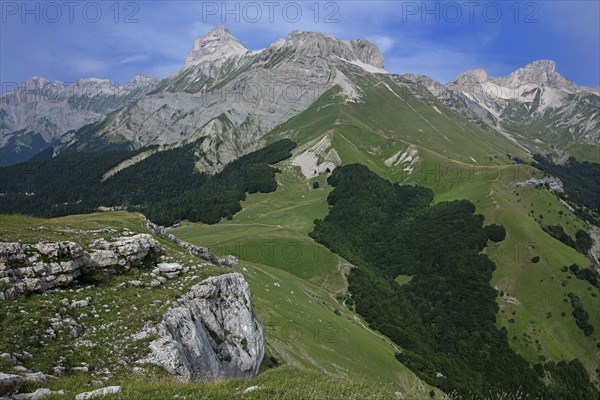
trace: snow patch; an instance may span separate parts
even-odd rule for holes
[[[389,74],[389,72],[382,68],[377,67],[370,64],[368,64],[358,60],[349,60],[342,58],[339,59],[345,62],[359,67],[367,72],[371,73],[388,74]]]

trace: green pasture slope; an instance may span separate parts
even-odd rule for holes
[[[360,76],[349,69],[346,73],[360,89],[363,102],[345,103],[337,87],[324,94],[313,106],[275,129],[266,136],[268,143],[287,136],[299,144],[295,155],[327,134],[344,164],[360,163],[393,182],[424,185],[434,190],[436,202],[463,199],[471,200],[488,223],[505,225],[508,238],[499,244],[491,243],[486,251],[497,266],[491,284],[506,295],[499,298],[498,326],[507,327],[512,347],[534,364],[543,359],[564,360],[579,359],[597,382],[600,369],[600,294],[598,289],[563,272],[562,267],[575,263],[582,267],[590,265],[588,258],[543,232],[538,222],[550,225],[560,224],[572,237],[578,229],[585,229],[585,224],[565,207],[548,190],[516,184],[540,173],[527,165],[517,163],[512,159],[531,160],[528,154],[505,138],[473,125],[428,95],[419,100],[387,77]],[[174,233],[185,240],[218,248],[252,262],[259,262],[285,271],[336,292],[344,290],[344,262],[305,235],[312,230],[314,220],[327,214],[326,196],[331,189],[326,183],[324,174],[319,177],[320,189],[312,189],[312,180],[308,180],[287,160],[279,163],[278,188],[274,193],[249,195],[241,212],[230,221],[210,226],[185,223]],[[572,291],[579,296],[596,330],[589,338],[576,326],[566,294]],[[407,148],[415,145],[420,160],[412,175],[398,167],[387,167],[383,161]],[[268,251],[275,244],[288,251]],[[297,249],[301,256],[295,258],[292,249]],[[537,264],[530,261],[537,256],[541,258]]]

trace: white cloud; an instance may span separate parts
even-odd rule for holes
[[[383,53],[387,52],[393,49],[394,45],[395,45],[395,41],[392,37],[383,35],[378,35],[374,36],[367,36],[366,39],[376,44]]]
[[[132,54],[134,55],[127,56],[123,58],[120,62],[122,64],[129,64],[143,62],[149,59],[148,55],[142,54]]]

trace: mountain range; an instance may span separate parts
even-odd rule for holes
[[[0,99],[0,166],[26,160],[49,146],[58,146],[68,138],[68,132],[102,119],[109,113],[139,99],[157,86],[159,80],[141,74],[122,86],[108,80],[92,78],[81,79],[71,84],[56,81],[52,82],[39,77],[32,78],[17,86],[14,91],[4,94]]]
[[[570,154],[594,159],[594,151],[600,145],[600,90],[580,87],[556,73],[553,61],[534,61],[505,77],[492,78],[484,70],[473,70],[460,75],[456,80],[444,85],[422,75],[396,75],[385,72],[383,55],[375,45],[363,40],[341,41],[327,34],[295,31],[264,49],[256,51],[247,50],[225,27],[218,27],[196,39],[182,69],[161,81],[142,75],[120,87],[108,80],[83,79],[71,85],[34,78],[23,83],[13,92],[3,95],[0,104],[0,149],[4,165],[25,160],[49,146],[55,147],[55,153],[107,148],[138,148],[150,145],[164,145],[206,136],[211,138],[203,143],[203,166],[213,170],[260,146],[266,133],[314,104],[322,94],[336,86],[340,87],[346,102],[359,102],[362,87],[348,76],[357,71],[377,77],[387,76],[397,83],[409,81],[417,84],[402,86],[416,95],[433,95],[447,107],[488,130],[500,134],[528,152],[547,152],[564,162]]]
[[[580,87],[558,74],[553,61],[535,61],[504,77],[491,77],[483,70],[468,71],[445,85],[419,74],[388,74],[381,51],[366,40],[341,41],[328,34],[294,31],[262,50],[248,50],[222,26],[197,38],[181,70],[161,81],[143,76],[120,88],[107,81],[83,80],[69,86],[36,78],[21,85],[34,90],[6,93],[0,104],[5,165],[0,170],[0,213],[0,217],[5,263],[0,291],[7,299],[27,292],[27,301],[11,300],[0,313],[13,322],[0,326],[9,353],[29,351],[35,354],[27,365],[43,371],[66,370],[54,388],[71,387],[70,374],[90,365],[90,375],[82,375],[82,383],[112,370],[105,382],[123,384],[129,398],[141,398],[152,390],[171,398],[183,392],[167,378],[140,385],[139,378],[154,380],[156,369],[129,365],[152,354],[168,372],[200,377],[198,350],[211,348],[212,372],[246,364],[245,377],[261,372],[251,382],[185,386],[186,395],[306,398],[455,398],[597,400],[600,386],[600,222],[599,89]],[[140,253],[135,246],[122,246],[138,236],[155,238],[165,251],[123,271],[117,251]],[[86,262],[76,271],[62,271],[63,255],[43,256],[54,246],[66,246]],[[195,279],[220,274],[240,290],[192,289]],[[198,323],[205,295],[224,326]],[[90,319],[74,307],[84,298],[95,315]],[[30,343],[43,339],[47,346],[27,346],[18,332],[31,332]],[[236,319],[255,326],[245,336]],[[47,85],[58,89],[36,96]],[[109,274],[93,269],[104,264]],[[24,311],[37,318],[21,318]]]

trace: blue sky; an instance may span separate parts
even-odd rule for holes
[[[376,43],[384,53],[387,71],[398,73],[423,73],[443,83],[470,69],[483,68],[492,76],[504,75],[535,59],[551,59],[556,61],[558,72],[581,85],[600,87],[600,2],[596,1],[421,1],[259,1],[252,2],[220,1],[76,1],[26,2],[1,0],[0,5],[0,81],[5,85],[35,76],[70,82],[82,77],[108,78],[122,85],[137,74],[144,73],[163,78],[180,69],[197,35],[204,34],[213,26],[224,25],[250,50],[261,49],[294,29],[326,32],[342,39],[363,38]]]

